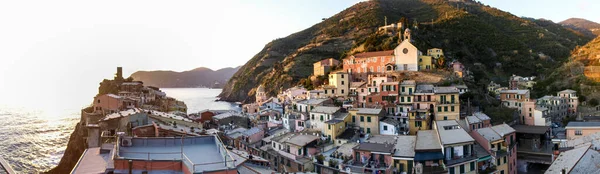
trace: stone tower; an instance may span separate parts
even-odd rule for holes
[[[123,79],[122,71],[122,67],[117,67],[117,71],[114,78],[115,81],[123,81],[124,77]]]
[[[412,42],[411,37],[411,30],[407,28],[406,28],[403,35],[404,35],[403,39],[404,37],[403,41],[405,40],[409,40],[407,41]]]
[[[264,87],[265,86],[261,85],[257,88],[255,96],[256,99],[256,103],[263,104],[261,103],[267,100],[267,98]]]

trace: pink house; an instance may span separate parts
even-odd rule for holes
[[[382,172],[388,174],[393,173],[393,162],[392,155],[394,152],[395,145],[388,143],[378,143],[364,142],[353,148],[353,152],[352,156],[354,160],[351,166],[362,169],[362,173],[377,173]]]
[[[123,98],[117,95],[111,94],[103,94],[105,95],[100,95],[95,97],[93,103],[93,107],[95,112],[96,111],[108,113],[112,113],[120,111],[123,107]]]
[[[501,124],[492,127],[488,127],[475,130],[470,133],[471,136],[487,151],[493,156],[496,161],[491,163],[497,166],[497,171],[504,171],[500,173],[516,174],[517,172],[516,162],[517,156],[516,135],[516,131],[511,127],[506,124]]]
[[[264,131],[261,129],[257,127],[253,127],[253,128],[247,130],[243,132],[242,133],[242,139],[241,148],[248,151],[247,146],[261,141],[264,137]]]
[[[310,121],[307,116],[308,115],[303,114],[299,114],[300,116],[300,118],[295,120],[295,131],[298,132],[303,131],[306,127],[306,126],[310,125],[310,124],[309,120]]]

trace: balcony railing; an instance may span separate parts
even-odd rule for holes
[[[456,164],[465,162],[477,159],[477,157],[474,152],[473,154],[466,155],[460,156],[462,157],[457,157],[450,159],[444,160],[446,161],[446,165],[449,166]]]

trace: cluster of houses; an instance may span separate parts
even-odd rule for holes
[[[402,42],[394,50],[353,54],[342,60],[327,59],[314,63],[314,75],[327,77],[327,83],[312,90],[297,86],[282,91],[276,96],[269,96],[262,85],[255,90],[256,102],[242,105],[241,111],[227,110],[206,110],[187,115],[184,104],[169,98],[156,87],[144,87],[142,82],[122,82],[118,94],[98,95],[90,107],[82,110],[82,125],[87,128],[86,142],[87,148],[71,173],[142,173],[146,172],[197,173],[414,173],[485,173],[510,174],[529,170],[528,165],[535,163],[549,165],[548,173],[599,173],[598,162],[588,160],[600,156],[600,122],[571,122],[564,129],[554,124],[578,113],[578,98],[574,90],[559,91],[557,95],[531,99],[529,90],[534,83],[532,78],[512,77],[507,88],[492,82],[487,89],[497,94],[504,107],[516,108],[516,122],[493,125],[490,117],[482,112],[467,111],[469,103],[460,100],[460,96],[469,91],[466,85],[438,86],[413,79],[399,79],[389,74],[393,72],[428,71],[436,68],[437,59],[443,57],[442,49],[430,49],[425,56],[411,43],[410,30],[406,29]],[[458,62],[451,63],[455,76],[462,77],[465,68]]]

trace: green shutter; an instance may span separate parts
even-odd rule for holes
[[[331,125],[328,124],[328,129],[331,130]]]
[[[371,122],[371,117],[369,116],[367,116],[367,122]]]
[[[360,121],[363,122],[364,122],[364,116],[360,116]]]
[[[370,128],[367,128],[367,133],[371,133]]]

